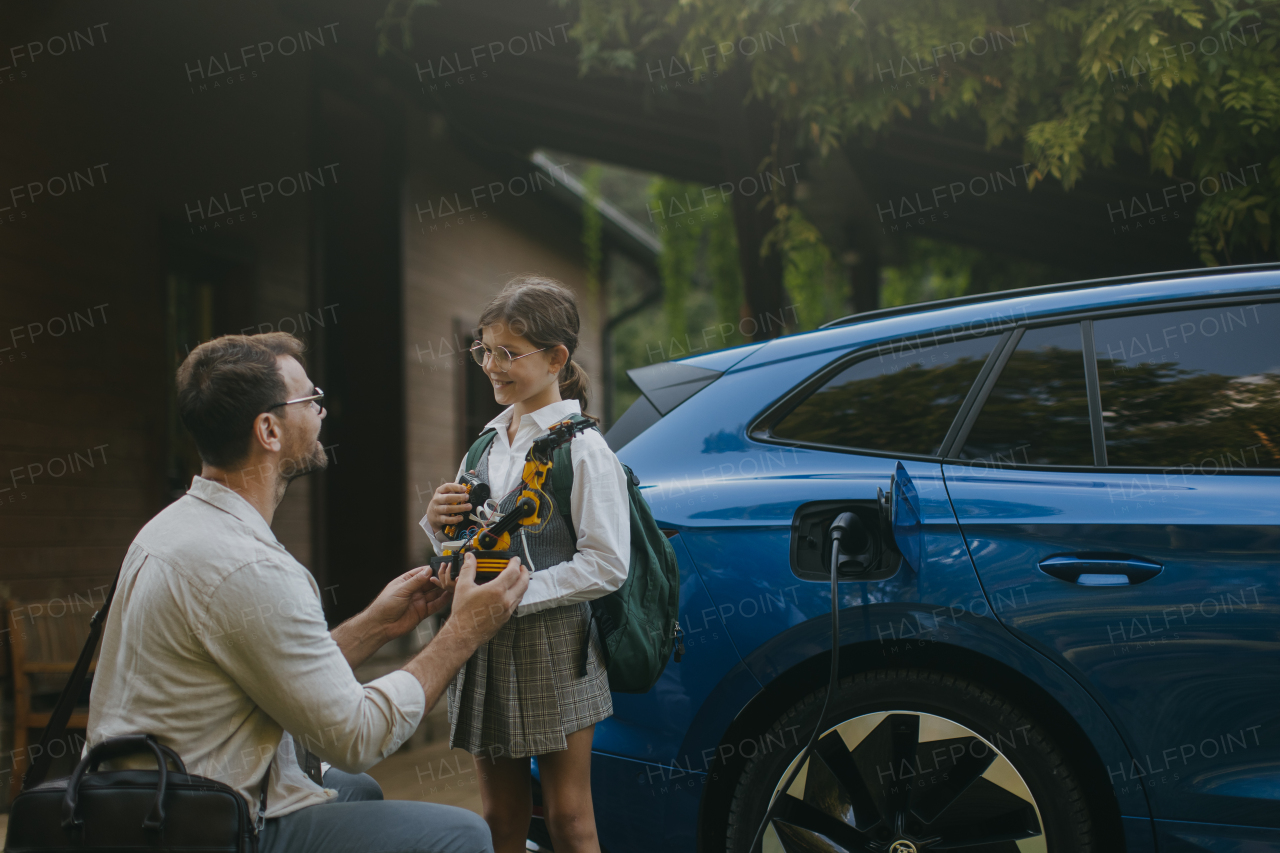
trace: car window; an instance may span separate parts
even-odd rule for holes
[[[1245,306],[1202,308],[1095,321],[1094,330],[1108,465],[1151,466],[1209,473],[1236,468],[1280,468],[1280,307],[1272,302]]]
[[[1018,465],[1090,465],[1094,464],[1080,327],[1079,323],[1027,330],[999,376],[959,454],[960,458],[997,466]]]
[[[772,429],[774,437],[850,448],[935,456],[958,410],[999,336],[987,336],[924,346],[915,341],[882,345],[874,354],[847,367],[807,397]]]

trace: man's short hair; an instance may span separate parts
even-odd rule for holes
[[[290,334],[279,331],[255,335],[225,335],[203,343],[191,351],[177,370],[177,405],[180,418],[193,437],[202,460],[209,465],[226,469],[248,456],[253,421],[269,407],[286,399],[286,387],[277,363],[278,356],[290,356],[302,363],[303,342]]]

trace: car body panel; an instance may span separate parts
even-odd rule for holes
[[[1153,821],[1147,818],[1131,817],[1121,817],[1124,842],[1124,849],[1130,853],[1154,853],[1157,849],[1154,830]]]
[[[711,370],[726,371],[764,346],[766,342],[757,342],[680,359],[678,363]]]
[[[678,747],[697,711],[705,702],[708,695],[741,662],[680,536],[670,538],[681,569],[680,610],[686,653],[681,663],[669,662],[655,686],[645,694],[613,693],[614,715],[597,725],[592,748],[597,752],[663,765],[676,761]]]
[[[887,489],[897,461],[886,458],[867,458],[802,449],[792,452],[786,472],[718,483],[707,506],[696,515],[719,520],[721,527],[685,529],[684,539],[737,647],[762,683],[767,683],[784,670],[770,664],[767,656],[756,655],[756,650],[790,628],[830,613],[829,582],[800,580],[791,570],[790,547],[793,515],[802,504],[822,500],[876,500],[878,488]],[[903,565],[891,578],[870,583],[842,582],[840,588],[842,610],[865,603],[915,602],[942,609],[953,607],[991,613],[970,563],[936,463],[906,461],[905,466],[915,484],[923,512],[924,566],[917,568]],[[750,519],[730,518],[738,507],[750,507]]]
[[[1105,470],[1074,472],[987,469],[947,465],[945,478],[987,595],[1014,589],[1023,590],[1026,604],[997,614],[1024,641],[1074,673],[1113,715],[1137,762],[1107,765],[1115,789],[1145,787],[1157,817],[1280,826],[1280,649],[1280,476],[1113,473]],[[1047,556],[1077,553],[1126,553],[1164,566],[1157,576],[1134,585],[1086,586],[1049,576],[1036,567]],[[1008,495],[1015,489],[1024,499],[1010,502]]]
[[[1280,853],[1280,835],[1271,830],[1254,827],[1215,823],[1188,822],[1168,820],[1154,820],[1156,842],[1160,853]]]
[[[593,802],[597,816],[597,830],[602,849],[607,852],[664,850],[668,853],[695,853],[698,810],[707,777],[705,773],[688,773],[680,769],[594,752],[591,765]]]

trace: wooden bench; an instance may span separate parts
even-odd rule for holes
[[[14,686],[13,765],[9,788],[10,801],[20,792],[23,774],[28,766],[27,748],[48,724],[53,706],[77,660],[88,636],[90,620],[100,602],[91,602],[82,595],[40,601],[22,602],[11,599],[5,602],[7,632],[3,635],[9,646],[8,658]],[[76,707],[68,721],[67,730],[86,730],[88,723],[88,708]],[[33,710],[34,697],[45,697],[49,710]],[[96,670],[97,651],[89,671]]]

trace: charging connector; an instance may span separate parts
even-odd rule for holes
[[[822,730],[832,696],[837,688],[839,667],[839,616],[838,575],[842,550],[841,543],[850,531],[864,532],[860,521],[854,513],[846,511],[838,515],[831,524],[829,531],[832,542],[832,551],[830,563],[831,627],[831,665],[826,693],[814,730],[807,744],[798,757],[783,783],[772,795],[768,806],[747,853],[755,853],[760,843],[765,828],[771,819],[779,794],[788,790],[813,749]]]

